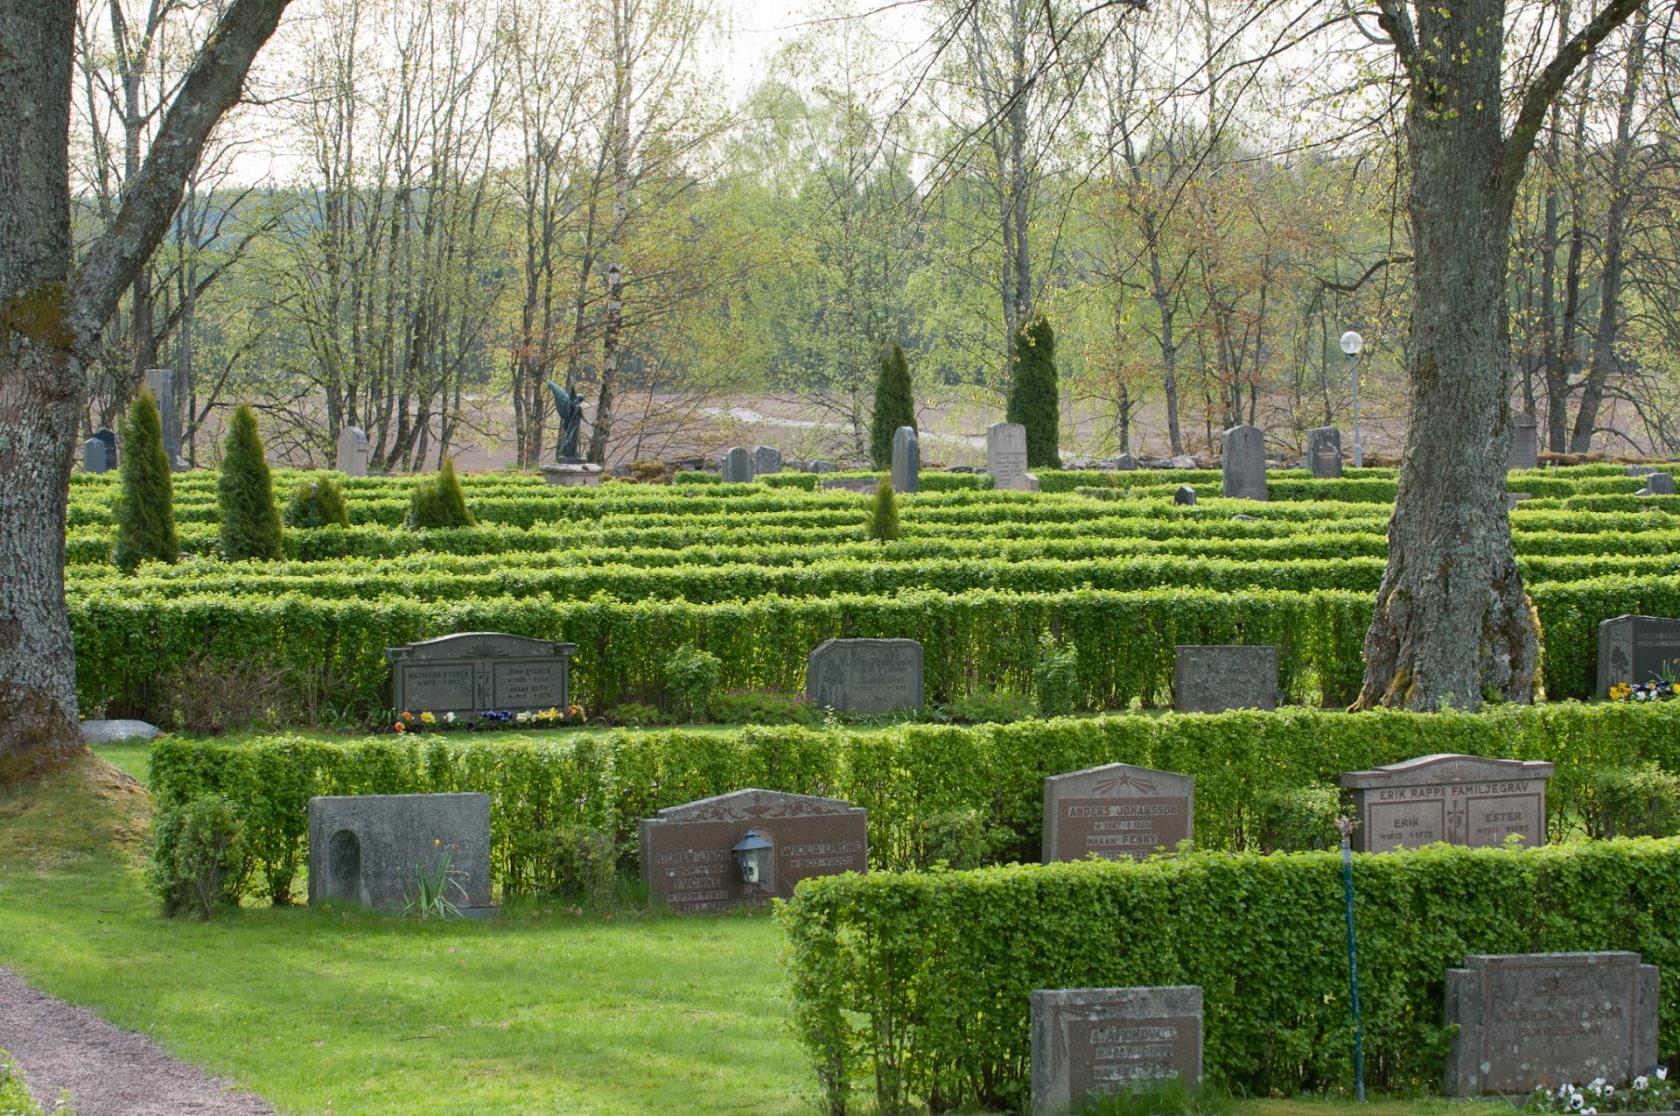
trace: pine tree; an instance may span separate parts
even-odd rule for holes
[[[901,533],[895,493],[889,480],[883,479],[879,485],[871,506],[866,526],[867,537],[882,543],[900,538]]]
[[[880,356],[871,429],[871,458],[876,469],[890,468],[893,435],[900,426],[916,427],[910,374],[902,347],[896,343],[883,348]]]
[[[152,393],[143,389],[131,406],[123,427],[120,472],[121,489],[114,511],[118,529],[114,555],[116,565],[131,574],[143,560],[152,560],[173,563],[180,557],[172,506],[172,472],[164,448],[160,413]]]
[[[1029,468],[1060,468],[1059,447],[1059,403],[1053,331],[1048,319],[1041,317],[1022,327],[1015,341],[1012,359],[1012,376],[1007,408],[1007,421],[1024,425],[1026,431]]]
[[[248,405],[237,407],[226,441],[218,485],[222,556],[229,561],[252,559],[277,559],[283,557],[280,520],[273,494],[271,476],[258,430],[256,417]]]
[[[283,516],[284,526],[291,528],[313,528],[325,526],[349,527],[347,509],[341,488],[336,480],[329,476],[320,480],[300,482],[294,491]]]
[[[475,521],[465,503],[464,496],[454,469],[452,460],[445,460],[439,472],[433,477],[416,482],[411,491],[411,506],[407,522],[409,528],[444,528],[473,526]]]

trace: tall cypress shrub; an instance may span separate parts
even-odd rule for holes
[[[1007,421],[1022,424],[1026,429],[1029,468],[1060,468],[1059,447],[1059,402],[1053,330],[1047,318],[1040,317],[1020,328],[1013,347],[1011,383],[1007,406]]]
[[[915,426],[913,397],[909,370],[901,345],[895,343],[883,348],[880,356],[871,429],[871,459],[876,469],[890,468],[893,435],[900,426]]]
[[[882,543],[899,539],[901,531],[895,493],[889,480],[883,479],[879,484],[866,521],[866,534],[870,539]]]
[[[152,560],[173,563],[180,557],[172,506],[172,472],[164,449],[160,413],[154,397],[144,388],[131,406],[122,428],[122,451],[120,469],[121,490],[114,509],[117,531],[114,563],[131,574],[143,560]]]
[[[246,404],[237,408],[226,440],[218,485],[222,553],[225,560],[276,559],[283,557],[279,512],[273,496],[271,474],[266,462],[255,415]]]

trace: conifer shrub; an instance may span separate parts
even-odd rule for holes
[[[871,427],[871,456],[875,469],[890,467],[893,435],[900,426],[915,426],[911,378],[901,345],[895,343],[883,349],[880,356]]]
[[[866,525],[867,537],[881,543],[896,540],[902,536],[895,493],[889,480],[883,479],[878,487],[870,509]]]
[[[224,448],[224,457],[218,481],[218,497],[222,556],[229,561],[253,559],[271,560],[283,557],[280,516],[273,496],[272,481],[254,413],[247,405],[236,408]]]
[[[347,508],[341,487],[335,479],[327,478],[300,482],[294,490],[283,516],[284,526],[291,528],[315,528],[327,526],[349,527]]]
[[[123,450],[120,468],[120,492],[113,509],[117,530],[114,563],[130,574],[145,560],[173,563],[180,557],[173,511],[173,486],[170,463],[164,450],[160,412],[152,393],[143,389],[131,406],[123,430]]]
[[[1014,341],[1010,391],[1007,406],[1007,421],[1022,424],[1026,429],[1029,468],[1059,469],[1059,401],[1053,329],[1046,318],[1041,317],[1022,327]]]
[[[451,460],[445,460],[436,476],[416,482],[411,491],[411,505],[407,520],[407,527],[418,529],[453,528],[475,526],[475,521],[467,507],[462,490]]]

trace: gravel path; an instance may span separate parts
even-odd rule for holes
[[[0,1048],[7,1050],[18,1065],[30,1090],[49,1111],[65,1089],[77,1116],[270,1116],[275,1110],[256,1094],[234,1090],[229,1084],[170,1056],[144,1035],[121,1030],[88,1011],[36,991],[9,970],[0,967]]]

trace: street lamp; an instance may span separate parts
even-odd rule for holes
[[[1362,467],[1362,449],[1360,433],[1358,401],[1358,357],[1363,348],[1364,340],[1357,331],[1348,330],[1340,338],[1340,349],[1350,357],[1350,371],[1352,396],[1353,436],[1353,463],[1356,468]]]

